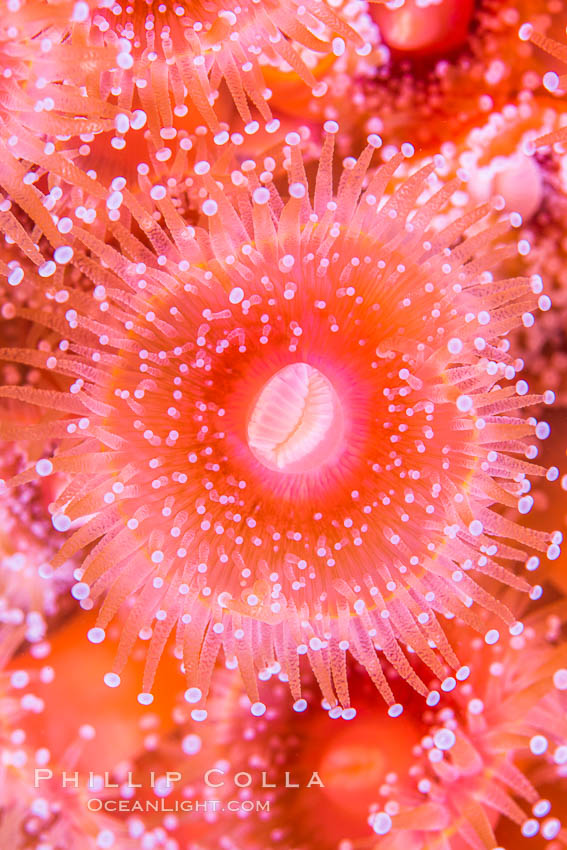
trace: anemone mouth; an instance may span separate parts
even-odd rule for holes
[[[247,443],[254,457],[265,467],[285,474],[298,473],[315,470],[336,460],[344,443],[344,417],[341,403],[331,381],[316,368],[304,362],[297,362],[277,371],[264,385],[253,405],[247,424]]]
[[[329,745],[324,749],[318,770],[325,783],[324,795],[330,804],[335,806],[340,814],[352,821],[354,827],[358,813],[364,805],[368,809],[375,802],[376,790],[382,784],[389,769],[393,769],[394,765],[391,755],[377,738],[380,728],[379,721],[363,721],[358,730],[349,724],[347,728],[332,736]],[[410,753],[412,748],[408,748],[405,752]]]

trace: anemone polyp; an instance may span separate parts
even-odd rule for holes
[[[57,229],[48,211],[42,204],[42,194],[35,184],[55,175],[96,194],[97,186],[74,162],[56,149],[56,137],[71,139],[75,147],[80,134],[98,132],[111,128],[119,111],[117,106],[102,98],[99,91],[86,92],[86,84],[93,65],[111,71],[116,65],[117,46],[85,46],[83,38],[90,16],[89,4],[83,0],[58,0],[46,3],[41,0],[14,0],[2,3],[0,29],[0,184],[2,191],[0,229],[7,239],[20,245],[35,262],[41,257],[40,251],[19,217],[12,210],[12,204],[37,224],[42,234],[54,247],[60,243]]]
[[[383,86],[365,85],[365,129],[382,133],[389,143],[399,144],[409,137],[417,148],[432,154],[484,122],[487,114],[493,110],[502,110],[522,93],[532,91],[539,86],[539,73],[546,70],[535,48],[526,42],[533,27],[522,22],[532,20],[547,29],[558,15],[559,6],[545,1],[536,9],[532,0],[499,0],[484,2],[462,0],[400,0],[382,7],[370,7],[370,13],[378,23],[384,42],[391,47],[391,62],[377,68],[377,76]]]
[[[0,136],[4,157],[22,158],[57,173],[71,173],[76,180],[81,173],[54,153],[53,142],[57,134],[73,136],[111,127],[119,109],[92,91],[88,99],[84,87],[90,70],[96,65],[110,69],[115,68],[117,48],[90,45],[86,52],[83,43],[83,28],[88,26],[90,11],[87,3],[68,0],[46,3],[35,0],[18,0],[3,4],[3,15],[0,24],[0,55],[3,72],[0,82],[2,101],[0,108]],[[2,186],[8,169],[3,161]]]
[[[203,751],[219,757],[219,768],[206,775],[222,801],[211,820],[208,847],[221,846],[229,839],[252,850],[269,846],[302,850],[431,850],[438,847],[447,850],[493,850],[497,847],[523,847],[523,836],[552,839],[565,833],[561,823],[566,780],[567,730],[565,723],[549,723],[564,711],[567,692],[566,652],[559,640],[566,606],[561,603],[530,615],[496,640],[483,638],[462,627],[450,626],[457,645],[471,663],[443,682],[429,678],[430,692],[426,703],[405,682],[396,682],[406,709],[388,710],[376,705],[374,688],[360,665],[348,663],[353,708],[342,710],[319,700],[313,675],[303,676],[304,699],[291,707],[279,672],[274,671],[269,708],[259,716],[224,670],[211,688],[209,724],[196,728],[180,708],[177,739],[191,744],[183,753],[196,752],[195,737]],[[261,818],[254,809],[242,813],[235,827],[222,802],[231,799],[269,801]],[[331,805],[334,817],[321,819],[319,812]],[[393,687],[398,675],[390,669],[387,675]],[[536,847],[564,846],[537,842]]]
[[[203,797],[212,784],[220,803],[214,814],[209,815],[209,832],[204,841],[205,848],[223,846],[229,835],[236,844],[255,850],[267,847],[295,848],[299,850],[345,850],[353,846],[367,848],[372,832],[367,823],[368,812],[376,799],[376,790],[386,784],[392,774],[404,774],[413,763],[412,750],[419,743],[423,730],[421,715],[424,707],[423,699],[406,686],[414,711],[393,719],[376,701],[374,687],[363,669],[349,662],[349,677],[354,707],[342,711],[321,700],[314,676],[306,671],[302,679],[304,698],[292,706],[289,702],[286,685],[275,675],[270,683],[270,705],[262,715],[256,714],[243,694],[235,675],[221,670],[211,688],[209,723],[197,725],[179,709],[177,741],[182,742],[183,753],[207,753],[208,759],[199,778]],[[187,826],[180,822],[176,837],[180,844],[194,850],[202,845],[198,840],[193,844]],[[239,801],[242,809],[236,824],[225,815],[229,798]],[[262,815],[247,806],[248,799],[262,802]],[[333,810],[333,818],[321,819],[320,812],[330,806]],[[199,756],[191,755],[189,767],[198,760]],[[206,770],[213,762],[216,768]]]
[[[132,108],[134,96],[147,114],[149,129],[159,141],[160,129],[173,127],[176,120],[188,114],[190,104],[215,134],[217,145],[228,141],[228,132],[220,126],[214,103],[218,99],[220,82],[225,82],[240,118],[245,122],[247,133],[254,133],[259,125],[252,112],[256,112],[272,129],[276,129],[269,105],[271,94],[265,83],[263,69],[265,65],[296,74],[319,96],[325,92],[326,84],[315,77],[311,69],[311,57],[323,54],[342,54],[347,46],[367,52],[370,48],[348,22],[343,8],[336,12],[334,5],[326,0],[289,1],[267,0],[236,2],[178,2],[174,5],[153,0],[134,0],[126,5],[101,2],[95,11],[91,36],[94,42],[124,45],[118,61],[120,67],[118,85],[128,108]]]
[[[561,132],[566,117],[562,102],[558,100],[551,105],[547,97],[524,91],[516,103],[509,103],[499,112],[493,111],[484,123],[470,132],[458,146],[446,146],[444,179],[463,168],[466,175],[466,192],[470,201],[477,203],[489,201],[511,213],[517,239],[522,246],[521,255],[514,267],[526,274],[541,273],[553,300],[541,298],[542,315],[533,332],[524,335],[520,329],[519,339],[511,344],[521,350],[526,364],[526,377],[531,387],[552,389],[561,401],[564,393],[562,341],[565,319],[563,308],[565,287],[563,229],[567,200],[564,177],[567,160],[559,144],[537,150],[542,140]]]
[[[552,109],[545,100],[540,100],[525,91],[517,104],[506,104],[502,112],[493,112],[483,126],[477,127],[468,134],[458,155],[458,162],[468,173],[468,192],[477,202],[500,196],[505,203],[507,210],[519,213],[526,224],[533,219],[547,201],[546,180],[555,159],[557,171],[562,171],[560,154],[549,155],[546,169],[545,159],[535,154],[537,138],[555,131],[565,119],[560,110]]]
[[[218,650],[240,668],[252,703],[260,707],[257,674],[278,664],[287,678],[295,701],[301,700],[300,657],[306,654],[328,703],[349,707],[346,651],[362,662],[389,705],[396,702],[379,662],[382,655],[424,696],[428,691],[406,656],[419,656],[441,678],[444,663],[460,668],[438,618],[455,616],[484,630],[475,604],[512,625],[515,616],[483,586],[483,575],[529,591],[527,582],[505,566],[536,548],[556,557],[560,536],[529,530],[504,517],[495,504],[515,509],[529,487],[526,477],[546,470],[529,462],[538,452],[524,439],[546,433],[547,425],[510,413],[552,397],[521,394],[514,383],[522,363],[513,357],[506,336],[517,324],[531,325],[541,289],[540,279],[496,280],[492,268],[517,247],[497,243],[508,226],[504,221],[485,232],[477,227],[487,208],[481,208],[440,229],[437,215],[458,184],[425,193],[434,165],[425,166],[388,196],[389,181],[404,157],[401,152],[376,171],[368,171],[378,142],[374,136],[357,161],[347,160],[336,193],[333,188],[334,121],[328,123],[313,193],[306,176],[297,134],[288,134],[283,152],[290,193],[282,197],[264,170],[260,182],[254,162],[245,161],[226,187],[201,167],[203,227],[191,227],[176,211],[162,185],[150,189],[150,211],[125,189],[109,221],[113,241],[105,243],[87,223],[72,222],[67,235],[73,262],[41,266],[35,283],[50,305],[33,316],[62,335],[55,350],[3,349],[1,356],[68,376],[69,389],[55,392],[3,386],[0,395],[56,410],[58,418],[46,426],[62,442],[40,473],[64,472],[71,481],[52,506],[57,529],[78,525],[53,561],[55,566],[88,545],[75,594],[85,608],[106,596],[91,640],[103,641],[108,623],[126,600],[130,603],[113,674],[119,675],[139,634],[150,641],[141,701],[147,705],[160,657],[172,632],[188,683],[189,700],[200,719]],[[64,284],[72,264],[96,283],[91,294]],[[31,468],[7,483],[15,485],[39,474]],[[22,309],[4,302],[3,316],[16,316]],[[136,220],[140,238],[123,224]]]
[[[556,727],[547,720],[564,709],[567,678],[565,667],[565,647],[555,645],[564,617],[563,605],[559,610],[545,609],[529,619],[510,636],[491,644],[467,635],[474,663],[470,678],[443,697],[435,710],[422,714],[422,738],[412,752],[413,766],[403,774],[391,773],[391,782],[381,787],[368,822],[377,834],[375,850],[423,850],[436,846],[454,850],[466,846],[483,848],[532,846],[534,836],[542,840],[536,846],[552,848],[564,845],[565,831],[562,822],[565,781],[561,765],[567,756],[565,724]],[[550,799],[541,796],[551,788]]]

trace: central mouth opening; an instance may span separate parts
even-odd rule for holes
[[[285,367],[274,374],[263,387],[254,405],[247,424],[247,439],[250,450],[259,462],[269,469],[285,473],[299,473],[314,470],[336,459],[343,443],[344,433],[344,418],[341,404],[333,385],[318,369],[304,362],[299,362]]]

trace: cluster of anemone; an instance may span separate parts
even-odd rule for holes
[[[197,761],[206,741],[210,752],[223,755],[207,776],[220,800],[266,798],[272,805],[260,821],[251,806],[236,832],[236,847],[296,847],[347,848],[360,846],[385,850],[438,846],[493,848],[505,836],[518,842],[538,835],[546,841],[563,840],[561,793],[554,789],[567,758],[565,723],[552,724],[549,720],[564,711],[567,680],[565,648],[556,644],[564,613],[545,610],[527,620],[523,633],[489,645],[474,636],[466,649],[476,663],[469,677],[444,696],[424,702],[407,692],[412,711],[396,721],[395,734],[389,734],[391,719],[375,710],[372,687],[359,664],[350,668],[355,706],[341,715],[323,700],[323,718],[315,697],[313,676],[306,676],[305,687],[313,702],[294,713],[281,683],[275,686],[273,701],[264,718],[250,718],[243,697],[225,682],[216,683],[210,703],[218,710],[212,742],[182,723],[181,747],[189,760]],[[220,847],[233,827],[221,808],[210,827]],[[332,804],[335,818],[323,823],[317,813]],[[337,829],[344,838],[337,844]]]
[[[565,234],[565,80],[553,67],[567,59],[562,4],[493,2],[208,0],[0,0],[0,437],[0,648],[3,763],[0,775],[0,846],[70,848],[352,850],[493,850],[535,839],[553,850],[567,841],[561,820],[567,761],[567,664],[562,549],[561,465],[547,463],[548,405],[564,402]],[[212,801],[216,792],[226,806],[197,817],[132,815],[157,799]],[[38,793],[37,770],[87,772],[96,724],[102,773],[70,791],[56,779]],[[99,715],[65,739],[56,722],[88,701]],[[561,506],[543,525],[529,516],[541,497]],[[139,793],[123,780],[134,769],[153,778]],[[79,696],[65,697],[45,659]],[[75,628],[88,636],[76,671]],[[43,694],[13,696],[37,680]],[[269,804],[262,812],[246,806],[255,797]],[[21,714],[45,712],[43,727]],[[331,804],[335,818],[321,824],[321,811]],[[237,828],[227,805],[238,802]]]

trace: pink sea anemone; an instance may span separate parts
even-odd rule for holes
[[[208,722],[196,725],[188,716],[189,706],[177,710],[178,735],[155,742],[144,763],[163,778],[168,770],[178,770],[167,800],[217,800],[217,805],[202,806],[201,813],[180,814],[172,825],[172,839],[188,849],[221,847],[227,850],[355,850],[401,850],[465,850],[495,850],[496,846],[515,847],[554,847],[553,841],[567,837],[562,826],[562,796],[566,791],[567,724],[561,719],[567,690],[566,652],[561,643],[562,616],[566,608],[560,603],[527,618],[524,630],[499,640],[490,631],[485,641],[461,626],[450,630],[458,648],[472,665],[446,684],[433,680],[427,703],[390,669],[387,674],[392,686],[404,692],[405,712],[394,719],[378,704],[371,681],[359,665],[349,662],[349,681],[353,706],[343,710],[324,701],[322,712],[314,675],[306,671],[303,677],[303,699],[292,708],[287,697],[284,674],[271,681],[271,701],[263,717],[250,716],[250,705],[233,673],[220,672],[211,689]],[[209,831],[197,838],[196,825],[209,821]],[[320,816],[330,810],[333,817]]]
[[[179,724],[178,747],[184,752],[176,759],[183,776],[191,777],[190,766],[201,771],[200,782],[194,784],[198,797],[217,799],[220,805],[208,811],[209,833],[201,842],[191,842],[193,819],[181,817],[174,834],[180,845],[191,849],[216,847],[261,850],[339,850],[347,837],[354,847],[365,846],[372,833],[367,816],[378,790],[392,772],[405,773],[412,763],[412,748],[419,743],[422,726],[420,716],[425,705],[422,698],[405,685],[408,712],[396,719],[390,718],[383,705],[377,704],[374,686],[360,665],[348,662],[349,683],[354,707],[343,710],[324,701],[322,710],[316,681],[311,671],[302,677],[303,697],[293,708],[289,702],[285,681],[272,681],[270,703],[263,717],[250,716],[250,704],[235,676],[221,670],[211,688],[208,722],[194,725],[189,718]],[[322,813],[333,810],[332,818],[322,817]],[[233,800],[238,808],[227,806]]]
[[[50,205],[45,208],[45,195],[54,190],[64,195],[55,212],[61,216],[72,189],[99,202],[114,178],[123,178],[135,189],[138,165],[157,174],[177,174],[187,150],[200,148],[198,136],[207,135],[206,144],[225,145],[231,135],[241,141],[260,130],[259,117],[265,122],[270,148],[280,122],[272,117],[269,104],[271,94],[263,78],[264,67],[282,78],[306,83],[320,95],[327,86],[310,68],[321,54],[335,58],[350,49],[367,53],[370,46],[356,31],[350,10],[320,0],[285,5],[275,0],[231,4],[135,2],[123,5],[106,0],[91,3],[62,1],[54,3],[13,0],[6,4],[6,17],[0,29],[0,49],[6,70],[0,83],[0,147],[3,152],[0,185],[8,197],[0,197],[0,227],[9,239],[22,245],[35,262],[40,260],[40,249],[29,236],[34,224],[55,248],[61,243]]]
[[[567,759],[567,728],[564,718],[567,677],[565,644],[559,645],[562,617],[552,610],[530,618],[523,633],[503,642],[474,638],[469,646],[474,663],[470,680],[458,688],[433,711],[423,713],[423,737],[413,752],[414,764],[405,775],[393,774],[380,790],[381,801],[376,803],[370,821],[379,837],[372,846],[380,850],[424,850],[432,847],[494,849],[502,836],[507,836],[506,846],[524,846],[523,840],[539,837],[535,845],[528,841],[526,846],[551,847],[564,846],[567,835],[561,821],[566,779],[561,769]],[[537,787],[551,788],[556,782],[558,794],[551,792],[560,805],[554,809],[550,800],[542,798]]]
[[[483,203],[488,201],[510,213],[515,226],[514,237],[520,241],[520,253],[505,267],[508,274],[540,274],[551,297],[534,329],[527,334],[522,328],[512,344],[521,352],[526,364],[526,379],[531,387],[552,389],[561,401],[565,395],[565,354],[563,344],[567,298],[567,278],[565,272],[565,217],[567,210],[567,159],[560,145],[541,146],[540,138],[562,130],[567,121],[567,112],[561,99],[552,100],[547,93],[526,91],[514,102],[510,102],[500,111],[493,111],[461,140],[447,141],[443,146],[444,164],[441,174],[444,179],[453,178],[458,172],[466,181],[462,193],[456,193],[452,199],[456,215],[463,203]]]
[[[345,9],[323,0],[283,2],[269,0],[222,3],[215,2],[167,3],[137,1],[124,5],[108,0],[93,5],[91,36],[92,44],[121,45],[119,72],[112,81],[112,90],[125,110],[118,128],[121,134],[128,130],[130,109],[137,105],[143,110],[155,140],[164,139],[177,120],[186,117],[191,107],[214,132],[218,145],[228,140],[227,126],[220,123],[214,107],[222,83],[227,87],[248,133],[254,133],[259,125],[253,114],[254,110],[274,131],[278,126],[272,117],[269,105],[270,92],[263,79],[263,65],[271,66],[297,74],[317,94],[323,94],[327,87],[311,72],[311,57],[328,53],[340,55],[348,44],[351,49],[369,49],[345,17]],[[101,73],[100,85],[110,93]]]
[[[523,91],[531,91],[539,86],[539,72],[543,70],[540,53],[518,36],[522,24],[529,21],[550,31],[555,31],[562,16],[560,5],[545,0],[512,2],[508,0],[443,0],[433,3],[406,0],[392,6],[370,7],[370,13],[378,24],[384,46],[390,50],[390,60],[377,67],[376,80],[365,85],[366,99],[366,126],[368,131],[383,133],[390,143],[399,143],[409,137],[417,148],[432,153],[446,142],[461,141],[462,134],[483,123],[489,112],[501,110]]]
[[[48,211],[42,206],[40,193],[34,184],[42,180],[47,172],[72,181],[75,185],[92,188],[90,179],[57,151],[53,141],[58,137],[71,137],[112,127],[119,108],[91,93],[88,98],[85,85],[94,66],[103,65],[111,69],[116,63],[117,49],[110,47],[86,46],[82,35],[89,13],[88,3],[68,0],[47,3],[40,0],[3,0],[1,5],[0,40],[0,188],[6,195],[0,196],[0,229],[36,259],[40,256],[28,232],[10,211],[12,202],[31,218],[53,244],[57,244],[57,233]]]
[[[508,224],[466,236],[487,210],[477,209],[440,231],[431,224],[456,185],[449,185],[418,206],[433,165],[410,177],[386,203],[381,200],[402,153],[372,174],[367,173],[378,138],[373,136],[358,160],[347,160],[336,193],[332,182],[334,124],[329,122],[314,189],[306,179],[296,133],[286,137],[290,194],[283,197],[250,160],[232,174],[233,207],[203,161],[195,166],[207,192],[201,208],[207,227],[190,227],[173,208],[162,185],[151,188],[152,215],[125,188],[113,190],[110,214],[113,244],[102,242],[85,223],[70,220],[66,242],[40,270],[36,279],[49,307],[34,318],[62,336],[53,351],[4,349],[0,356],[67,376],[68,391],[3,386],[0,395],[59,412],[48,433],[62,442],[54,455],[12,479],[8,487],[62,471],[71,481],[51,509],[57,530],[75,529],[52,563],[56,566],[84,547],[88,547],[73,593],[85,608],[105,596],[91,640],[103,641],[108,623],[123,603],[131,605],[109,685],[115,685],[139,633],[151,637],[141,700],[148,704],[158,661],[173,630],[188,684],[187,697],[199,719],[219,647],[237,662],[257,714],[265,710],[258,693],[257,673],[277,663],[286,673],[294,699],[301,699],[299,657],[307,655],[328,703],[349,704],[346,670],[347,649],[365,666],[395,715],[400,710],[383,673],[377,649],[422,693],[428,693],[403,652],[408,647],[440,676],[444,664],[460,667],[438,619],[454,615],[483,630],[474,602],[511,626],[516,617],[484,585],[485,576],[528,591],[528,583],[506,566],[536,549],[556,558],[560,536],[528,530],[501,516],[498,505],[529,509],[527,474],[546,474],[527,460],[538,453],[523,438],[547,434],[548,425],[519,417],[516,411],[543,398],[519,393],[514,383],[518,366],[505,337],[519,323],[531,325],[541,289],[540,279],[496,280],[492,269],[516,248],[492,245]],[[91,295],[64,285],[70,262],[95,283]],[[5,301],[2,315],[16,317],[19,307]],[[121,222],[135,220],[139,236]]]
[[[92,68],[105,62],[111,69],[116,61],[117,48],[85,47],[83,34],[89,18],[89,8],[87,2],[68,0],[3,0],[0,27],[0,55],[2,59],[0,122],[2,141],[18,156],[25,158],[27,149],[42,151],[41,137],[86,132],[98,126],[96,118],[103,120],[102,127],[110,123],[117,111],[115,107],[95,98],[87,100],[82,88]],[[14,139],[12,133],[21,134],[21,138]]]

